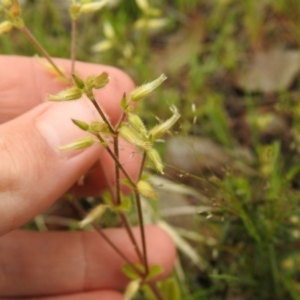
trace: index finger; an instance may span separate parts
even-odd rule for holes
[[[20,115],[46,100],[46,94],[54,94],[68,87],[65,83],[61,82],[52,74],[35,58],[22,57],[18,56],[0,56],[0,105],[1,109],[0,114],[0,123],[10,120]],[[129,93],[133,87],[133,83],[129,76],[125,75],[121,70],[110,66],[80,62],[76,62],[76,71],[78,71],[81,77],[85,78],[90,75],[96,75],[106,71],[109,74],[110,82],[105,88],[95,91],[96,96],[106,114],[109,115],[112,123],[116,123],[121,113],[119,102],[124,93]],[[67,76],[70,76],[70,70],[71,64],[70,60],[64,59],[54,59],[55,63],[66,72]],[[116,80],[122,76],[122,81]]]

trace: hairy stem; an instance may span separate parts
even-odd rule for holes
[[[36,48],[48,61],[53,67],[58,74],[63,78],[68,81],[70,80],[65,76],[65,75],[57,66],[52,59],[48,53],[43,47],[36,39],[26,26],[25,26],[20,29],[26,36]]]

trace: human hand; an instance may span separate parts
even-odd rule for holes
[[[63,300],[122,299],[122,295],[117,291],[124,288],[127,281],[121,270],[124,261],[94,232],[31,232],[16,229],[47,208],[74,185],[79,178],[84,174],[99,160],[105,163],[105,174],[97,167],[86,177],[84,186],[74,188],[78,194],[97,193],[106,186],[104,178],[113,178],[113,164],[105,150],[98,145],[82,150],[61,153],[57,151],[58,146],[66,144],[86,135],[69,120],[73,118],[88,122],[97,119],[97,115],[86,99],[64,103],[45,103],[46,94],[54,94],[64,89],[64,84],[60,83],[32,58],[0,56],[0,209],[1,213],[0,224],[0,299],[14,299],[25,298]],[[128,93],[133,87],[132,81],[122,72],[112,67],[78,63],[76,67],[82,76],[98,74],[106,70],[110,76],[110,82],[104,89],[96,91],[97,98],[112,122],[116,123],[121,113],[119,102],[124,92]],[[146,229],[147,242],[150,264],[160,264],[164,270],[163,277],[171,271],[175,256],[175,249],[169,237],[154,225]],[[121,229],[110,229],[105,231],[111,240],[120,247],[127,257],[137,261],[133,248],[125,232]],[[138,172],[138,160],[127,150],[120,153],[127,170],[134,178]],[[59,66],[68,69],[71,62],[65,60],[56,60]]]

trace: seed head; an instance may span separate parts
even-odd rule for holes
[[[127,286],[124,293],[124,300],[132,300],[135,296],[139,289],[141,284],[141,280],[139,279],[135,279],[137,280],[130,281]]]
[[[104,35],[105,37],[110,40],[114,38],[115,36],[115,32],[111,24],[112,23],[106,22],[105,21],[103,26]]]
[[[138,115],[130,113],[128,115],[128,120],[131,126],[139,133],[144,137],[147,138],[147,131],[143,122]]]
[[[80,11],[80,12],[85,13],[92,13],[97,11],[101,9],[106,5],[108,1],[106,0],[100,0],[102,1],[98,1],[90,3],[86,3],[81,6]]]
[[[82,92],[79,88],[75,87],[73,87],[66,90],[62,91],[55,95],[48,95],[48,100],[50,101],[59,102],[75,100],[81,98],[83,93]]]
[[[62,146],[59,147],[59,150],[63,151],[68,150],[77,150],[87,148],[93,145],[95,141],[91,136],[87,136],[89,137],[85,137],[81,138],[78,140],[69,144]]]
[[[149,160],[150,160],[154,167],[159,173],[164,174],[163,169],[163,164],[160,156],[158,152],[153,148],[152,148],[147,151],[147,156]]]
[[[151,139],[153,141],[157,139],[166,133],[177,121],[180,117],[180,115],[175,107],[174,109],[173,107],[173,116],[163,123],[156,126],[148,132]]]
[[[108,208],[107,205],[101,204],[100,204],[90,211],[87,215],[83,220],[79,222],[79,227],[82,228],[87,225],[90,224],[101,217],[107,209]]]
[[[158,199],[158,195],[157,194],[149,183],[145,181],[141,180],[137,183],[137,188],[140,194],[148,198],[156,200]]]
[[[130,95],[130,100],[135,102],[141,100],[147,96],[157,88],[161,83],[167,79],[166,75],[162,74],[157,79],[153,81],[136,88],[136,89],[133,90]]]
[[[142,138],[139,134],[139,133],[124,125],[119,128],[119,132],[120,136],[133,145],[144,150],[148,150],[150,148],[151,144],[146,140]]]
[[[11,31],[12,27],[13,29],[13,23],[9,21],[4,21],[0,23],[0,34],[3,34],[8,32]]]
[[[113,42],[110,40],[106,40],[106,39],[102,41],[97,43],[96,44],[92,46],[91,50],[94,52],[103,52],[108,50],[112,48],[113,46]]]

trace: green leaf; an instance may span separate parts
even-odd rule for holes
[[[175,278],[172,277],[159,282],[158,283],[158,287],[164,299],[165,300],[179,300],[181,299],[180,290],[178,283]],[[143,285],[142,288],[143,292],[145,295],[145,299],[150,300],[157,300],[157,298],[151,289],[148,285]]]
[[[163,272],[163,268],[159,265],[152,265],[150,268],[148,276],[145,279],[145,281],[148,281],[152,279],[157,276]]]
[[[125,264],[122,269],[123,273],[129,278],[134,280],[139,279],[141,279],[141,276],[135,271],[131,265],[127,264]],[[144,266],[139,263],[135,263],[134,266],[139,270],[142,272],[144,272]]]
[[[159,286],[161,292],[165,300],[179,300],[181,299],[180,290],[178,283],[175,278],[168,278],[160,283]]]
[[[108,190],[105,190],[101,195],[101,197],[105,203],[109,206],[113,206],[113,200],[111,194]]]
[[[77,88],[82,89],[85,87],[85,84],[83,80],[75,74],[72,74],[72,77],[75,84]]]
[[[122,201],[120,205],[113,208],[113,210],[118,211],[125,212],[129,212],[131,209],[131,199],[129,197],[125,197]]]
[[[125,93],[124,93],[120,102],[120,105],[123,110],[126,111],[128,106],[127,98]]]

